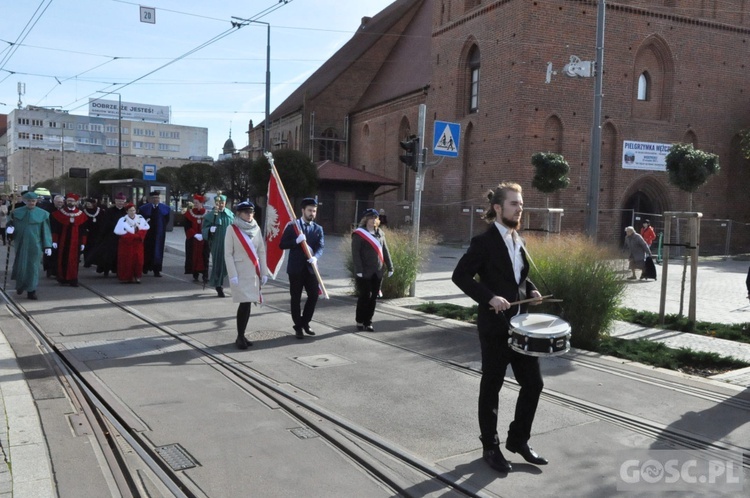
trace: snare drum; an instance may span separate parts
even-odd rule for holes
[[[563,354],[569,350],[570,346],[571,327],[569,323],[556,316],[538,313],[531,314],[527,313],[517,315],[510,320],[510,337],[508,341],[511,348],[522,354],[533,356],[554,356]]]

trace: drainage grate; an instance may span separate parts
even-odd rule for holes
[[[290,429],[293,434],[300,439],[309,439],[319,437],[319,434],[312,430],[308,428],[303,427],[294,428]]]
[[[172,469],[176,471],[195,467],[199,464],[178,444],[163,445],[154,449]]]

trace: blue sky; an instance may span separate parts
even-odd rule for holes
[[[117,100],[117,95],[107,96],[97,92],[115,91],[121,93],[122,101],[171,106],[173,124],[208,127],[208,154],[217,157],[231,129],[234,143],[239,149],[247,144],[247,124],[250,119],[256,124],[264,120],[267,25],[252,23],[239,29],[231,29],[232,16],[271,23],[271,111],[354,34],[363,16],[374,16],[393,0],[265,0],[243,1],[151,0],[146,4],[120,0],[1,0],[0,8],[0,101],[0,113],[8,114],[16,107],[19,99],[17,88],[19,82],[26,84],[23,105],[58,106],[74,114],[87,114],[89,97]],[[140,22],[140,5],[155,8],[156,24]]]

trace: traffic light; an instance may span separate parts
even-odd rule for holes
[[[399,156],[400,161],[414,171],[418,171],[418,150],[419,140],[417,136],[413,135],[406,140],[400,142],[400,147],[406,151],[405,154]]]

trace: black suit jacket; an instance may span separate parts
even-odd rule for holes
[[[527,297],[536,287],[527,277],[529,270],[525,249],[521,249],[524,263],[521,275],[521,285],[516,283],[511,259],[504,241],[494,222],[486,232],[473,238],[469,247],[458,263],[452,275],[452,280],[461,290],[478,303],[478,326],[480,333],[498,329],[507,331],[509,320],[519,312],[519,305],[512,306],[505,314],[505,318],[490,308],[489,301],[495,296],[500,296],[511,302]],[[527,311],[525,303],[520,310],[521,314]],[[521,296],[521,289],[526,294]]]

